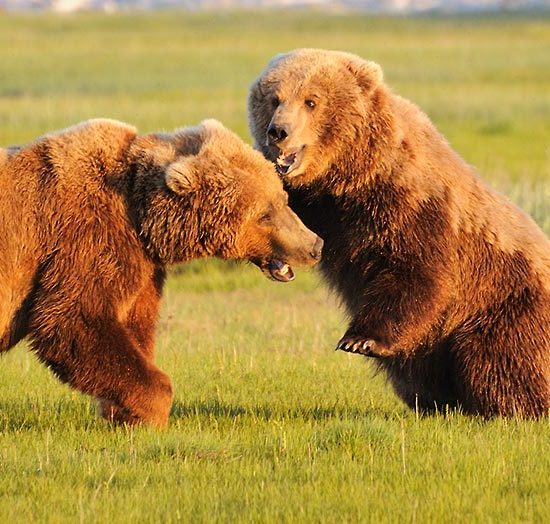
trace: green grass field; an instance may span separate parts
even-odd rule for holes
[[[446,522],[547,522],[550,514],[550,421],[482,420],[454,413],[422,418],[402,406],[381,376],[375,376],[363,358],[331,350],[346,326],[335,297],[330,296],[314,272],[298,271],[296,282],[286,285],[269,282],[253,267],[209,261],[180,268],[169,279],[158,331],[158,362],[173,378],[176,396],[169,428],[161,433],[147,428],[113,430],[97,418],[92,401],[56,382],[22,345],[3,356],[0,368],[0,522],[8,522]],[[197,14],[167,12],[158,14],[80,15],[72,17],[0,15],[0,145],[27,142],[46,132],[98,115],[122,119],[148,131],[194,124],[205,117],[217,117],[247,140],[246,97],[249,84],[273,54],[293,47],[310,46],[349,50],[382,63],[388,83],[424,108],[460,153],[484,175],[530,212],[550,235],[550,17],[379,18],[298,12]]]

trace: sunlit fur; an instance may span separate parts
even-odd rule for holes
[[[429,411],[457,406],[466,412],[493,415],[539,417],[550,409],[550,243],[532,219],[482,181],[475,171],[458,156],[418,107],[393,93],[383,81],[380,66],[352,54],[303,48],[274,58],[252,85],[249,100],[250,127],[259,149],[273,160],[273,150],[265,144],[267,127],[274,120],[289,124],[289,145],[305,144],[307,153],[301,166],[284,178],[292,206],[307,225],[326,240],[321,267],[326,280],[341,295],[351,319],[345,340],[364,342],[381,369],[385,370],[397,393],[411,407]],[[318,101],[313,111],[308,111],[303,100],[314,96]]]
[[[28,146],[0,151],[0,351],[6,351],[27,335],[36,354],[63,382],[100,399],[103,415],[115,422],[133,423],[143,421],[160,427],[166,424],[172,400],[170,378],[154,365],[154,334],[166,265],[207,256],[252,260],[259,264],[275,256],[290,263],[313,265],[310,253],[318,237],[306,229],[286,204],[287,197],[271,164],[217,121],[207,121],[196,127],[165,134],[138,135],[132,126],[109,120],[93,120],[41,138]],[[267,208],[273,210],[273,220],[267,225],[260,221]]]

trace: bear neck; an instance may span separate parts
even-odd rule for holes
[[[338,145],[338,151],[342,152],[329,167],[323,178],[327,177],[332,180],[330,188],[335,197],[351,198],[356,199],[363,193],[380,183],[384,183],[391,178],[396,163],[402,139],[401,127],[392,107],[391,102],[391,95],[384,86],[379,86],[370,96],[363,123],[354,133],[343,134],[343,143]]]
[[[135,218],[135,225],[146,252],[156,263],[164,266],[191,261],[195,259],[216,256],[224,257],[224,246],[231,245],[231,239],[226,237],[224,230],[228,217],[223,217],[225,208],[214,203],[210,206],[208,188],[198,187],[195,193],[184,196],[176,194],[167,188],[164,182],[164,172],[158,172],[153,176],[137,172],[135,178],[133,191],[137,212]],[[196,194],[205,194],[205,199],[198,198]],[[211,209],[208,213],[203,212],[208,205]]]

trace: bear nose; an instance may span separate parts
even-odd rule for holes
[[[315,259],[315,260],[319,260],[321,258],[322,250],[324,243],[324,241],[319,237],[317,237],[317,239],[314,245],[312,250],[310,252],[311,257]]]
[[[276,144],[282,142],[289,136],[284,126],[274,124],[270,124],[270,125],[267,131],[268,138],[269,144]]]

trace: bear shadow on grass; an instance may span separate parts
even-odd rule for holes
[[[238,404],[225,403],[214,399],[207,401],[175,402],[170,416],[172,424],[179,420],[183,422],[194,417],[213,417],[217,420],[244,418],[248,417],[256,421],[278,424],[282,421],[288,421],[294,427],[293,421],[304,421],[308,440],[318,449],[330,449],[348,445],[364,449],[365,443],[373,442],[388,443],[394,441],[401,426],[396,421],[402,418],[406,411],[389,413],[379,409],[362,409],[333,406],[313,407],[295,405],[291,407],[274,409],[265,404],[245,407]]]
[[[363,410],[355,408],[346,408],[334,406],[330,407],[310,407],[297,405],[287,408],[274,409],[266,405],[259,405],[246,407],[238,404],[227,403],[214,399],[212,400],[184,402],[174,401],[170,416],[173,421],[198,416],[212,416],[216,418],[234,418],[240,416],[251,416],[266,421],[284,418],[310,420],[338,420],[364,418],[368,418],[373,415],[373,410]]]

